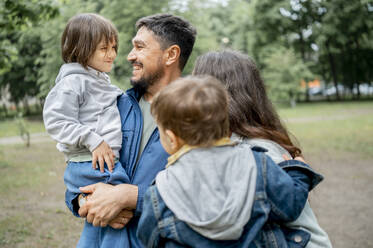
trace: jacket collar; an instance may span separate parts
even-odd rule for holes
[[[199,146],[191,146],[187,144],[185,144],[175,153],[168,158],[168,163],[166,166],[166,168],[170,166],[176,162],[180,157],[192,150],[198,148],[203,148]],[[231,141],[229,137],[225,137],[216,141],[212,146],[215,147],[219,146],[234,145],[238,143],[236,142]]]
[[[133,88],[128,89],[126,92],[126,94],[132,97],[138,101],[139,101],[142,96],[145,92],[133,87]]]

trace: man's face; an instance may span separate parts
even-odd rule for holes
[[[164,52],[161,48],[159,43],[156,39],[152,31],[149,30],[145,27],[141,27],[138,31],[136,35],[132,40],[133,48],[128,55],[127,60],[131,63],[133,67],[132,76],[130,80],[132,85],[132,86],[140,88],[146,91],[151,86],[155,84],[163,77],[164,73],[164,68],[165,66],[163,60]]]

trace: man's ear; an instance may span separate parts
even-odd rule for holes
[[[166,49],[166,65],[169,66],[175,63],[177,63],[179,62],[180,54],[181,51],[179,46],[177,45],[173,45]]]
[[[173,151],[177,151],[180,147],[182,142],[181,143],[181,139],[174,134],[174,132],[168,129],[166,129],[165,132],[166,136],[170,143],[171,147]]]

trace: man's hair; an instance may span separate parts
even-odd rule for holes
[[[153,100],[151,107],[151,111],[157,122],[162,128],[171,130],[175,135],[183,140],[189,145],[207,147],[213,145],[214,142],[229,135],[228,100],[227,93],[222,84],[216,79],[210,76],[188,76],[180,79],[173,82],[158,93]]]
[[[116,52],[118,48],[118,32],[112,22],[99,15],[91,13],[82,13],[84,14],[79,14],[71,18],[68,22],[62,35],[61,42],[61,47],[62,57],[65,63],[78,62],[86,68],[89,59],[95,51],[98,45],[103,39],[107,43],[115,41],[116,45]]]
[[[164,50],[169,47],[173,45],[178,45],[180,48],[180,52],[179,67],[182,71],[187,62],[190,55],[192,51],[194,45],[196,34],[196,30],[189,22],[184,19],[180,17],[169,14],[154,14],[156,15],[147,16],[140,19],[136,22],[136,27],[138,31],[141,27],[145,27],[154,33],[160,45],[162,50]]]

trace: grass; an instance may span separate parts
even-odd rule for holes
[[[34,143],[28,148],[23,145],[16,145],[0,146],[0,173],[2,177],[0,181],[0,228],[0,247],[75,247],[78,238],[82,229],[82,220],[72,216],[64,205],[64,196],[63,173],[65,166],[63,155],[56,150],[54,142]]]
[[[38,144],[28,148],[24,145],[0,146],[0,171],[2,175],[8,175],[3,177],[0,184],[0,194],[6,196],[14,193],[21,188],[37,188],[46,183],[48,178],[45,175],[52,171],[50,165],[51,161],[59,161],[61,166],[63,166],[63,160],[57,158],[53,153],[49,152],[53,147],[46,147],[45,144],[40,145]]]
[[[18,136],[20,133],[20,129],[15,119],[6,119],[8,120],[4,120],[0,121],[0,138],[5,137]],[[43,123],[40,116],[37,118],[33,118],[31,119],[25,118],[25,123],[27,130],[31,133],[36,133],[45,132],[44,124]]]
[[[54,142],[34,143],[31,139],[31,146],[28,148],[23,145],[0,145],[0,152],[0,247],[74,247],[82,229],[82,221],[72,216],[65,206],[64,197],[63,173],[65,167],[62,154],[57,151]],[[299,105],[293,109],[279,109],[279,114],[286,122],[287,127],[298,139],[305,154],[313,158],[322,154],[338,159],[339,163],[346,156],[353,155],[353,159],[362,159],[373,160],[373,102],[351,102],[347,103],[330,103]],[[0,137],[18,135],[14,122],[10,120],[0,122]],[[42,132],[44,128],[41,120],[27,120],[31,132]]]
[[[359,102],[332,102],[312,103],[304,104],[306,103],[299,104],[294,108],[279,108],[278,111],[280,116],[284,118],[293,118],[310,117],[323,116],[338,115],[351,112],[360,112],[366,110],[373,110],[373,101],[363,101]]]
[[[291,133],[295,135],[301,146],[306,153],[318,154],[324,152],[334,153],[335,156],[345,153],[351,153],[364,158],[373,158],[373,102],[349,102],[345,103],[321,103],[305,105],[300,105],[293,109],[279,109],[279,113]]]

